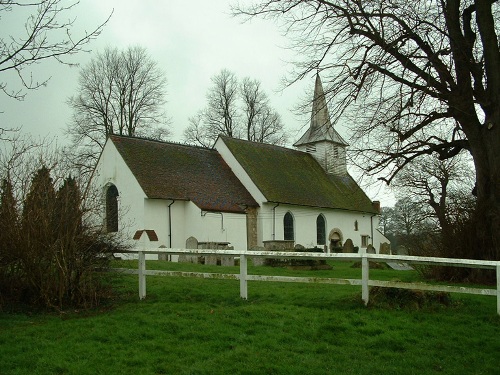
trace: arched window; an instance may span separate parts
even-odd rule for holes
[[[326,241],[326,222],[324,217],[321,213],[317,218],[316,222],[317,232],[317,244],[320,245],[325,245]]]
[[[294,240],[294,220],[292,214],[289,212],[287,212],[284,217],[283,221],[284,227],[284,240]]]
[[[118,197],[119,196],[118,191],[115,185],[110,185],[106,192],[106,230],[109,234],[109,232],[118,232]]]

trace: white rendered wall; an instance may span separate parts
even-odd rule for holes
[[[131,242],[135,231],[139,229],[151,229],[145,228],[144,215],[144,201],[146,196],[139,184],[122,158],[111,141],[108,141],[105,146],[95,170],[92,181],[92,185],[96,190],[100,198],[102,210],[102,219],[103,227],[105,224],[106,191],[109,184],[114,184],[118,190],[118,227],[119,231],[126,240]]]
[[[184,241],[191,236],[195,237],[200,242],[228,242],[236,249],[242,250],[247,249],[246,214],[226,213],[216,213],[203,211],[190,201],[186,209],[186,213],[184,227]]]
[[[360,251],[364,251],[361,240],[363,235],[369,237],[368,243],[371,243],[372,231],[372,223],[373,225],[373,235],[374,239],[373,244],[378,252],[381,242],[389,242],[376,229],[378,226],[378,217],[367,213],[363,213],[329,209],[312,208],[280,204],[275,209],[275,240],[284,240],[284,233],[283,218],[286,213],[290,211],[294,219],[294,229],[295,243],[300,244],[306,247],[324,247],[317,243],[317,238],[316,219],[321,213],[325,217],[326,235],[326,245],[329,245],[328,235],[332,229],[340,229],[342,236],[342,244],[349,238],[353,241],[354,246],[358,246]],[[259,212],[259,221],[258,219],[259,230],[262,234],[262,240],[259,236],[259,245],[262,245],[261,241],[269,240],[273,240],[273,208],[277,204],[263,203]],[[357,220],[357,231],[354,225]]]

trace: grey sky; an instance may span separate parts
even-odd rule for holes
[[[142,45],[165,72],[168,82],[166,111],[172,120],[173,141],[182,141],[182,133],[188,122],[188,118],[206,105],[205,95],[211,83],[210,78],[224,68],[234,72],[240,78],[247,76],[260,80],[271,101],[272,106],[278,110],[291,134],[291,142],[297,140],[308,125],[310,112],[298,118],[291,110],[307,97],[306,93],[312,94],[315,76],[308,77],[291,87],[282,90],[282,80],[292,68],[293,52],[286,48],[287,42],[272,21],[256,19],[249,22],[230,16],[230,4],[236,0],[141,0],[82,0],[77,8],[75,33],[91,29],[101,23],[113,12],[112,16],[102,34],[90,46],[93,52],[101,51],[107,46],[125,48],[131,45]],[[64,130],[72,114],[66,102],[67,98],[76,93],[79,68],[60,65],[54,61],[46,61],[34,68],[34,77],[39,80],[51,77],[47,86],[28,93],[26,99],[21,103],[0,94],[0,120],[3,127],[21,127],[23,132],[41,136],[58,137],[58,144],[65,144]],[[2,34],[22,26],[19,19],[4,17],[2,21]],[[93,53],[81,53],[73,61],[84,66],[92,57]],[[385,199],[377,189],[368,194],[373,198]],[[350,139],[345,128],[336,128],[345,139]],[[4,74],[1,79],[10,78]]]
[[[224,68],[231,70],[240,78],[247,76],[260,80],[274,107],[280,112],[288,129],[295,135],[295,131],[303,125],[307,118],[299,119],[289,111],[303,98],[304,90],[311,90],[314,83],[314,77],[281,92],[281,80],[290,68],[291,52],[285,48],[286,42],[272,22],[260,20],[244,23],[242,19],[234,18],[229,14],[231,0],[198,0],[187,2],[183,0],[148,0],[144,1],[130,0],[82,0],[78,8],[75,32],[84,28],[88,30],[105,20],[114,9],[113,15],[100,37],[91,44],[92,51],[101,51],[107,46],[125,48],[131,45],[145,46],[151,56],[165,72],[168,80],[168,87],[166,111],[172,119],[173,140],[181,142],[182,132],[188,122],[188,118],[205,106],[205,94],[211,83],[210,78]],[[70,118],[71,113],[66,103],[67,98],[76,93],[79,68],[62,66],[54,61],[46,61],[35,68],[34,76],[39,80],[51,76],[48,86],[29,93],[23,103],[4,97],[0,97],[0,108],[5,112],[1,115],[3,126],[22,127],[23,131],[38,135],[55,135],[64,143],[63,131]],[[92,58],[92,53],[79,55],[74,61],[83,65]]]

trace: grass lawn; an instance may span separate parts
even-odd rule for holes
[[[338,285],[249,282],[249,300],[239,299],[239,282],[234,280],[211,280],[168,277],[147,277],[147,300],[138,301],[137,275],[112,276],[118,297],[100,310],[59,314],[22,314],[0,313],[0,374],[500,374],[500,318],[496,314],[496,301],[494,297],[462,295],[453,295],[453,305],[448,307],[435,305],[421,309],[366,307],[362,304],[360,287]],[[293,271],[264,267],[249,267],[249,274],[293,275],[359,278],[361,270],[350,268],[351,263],[336,263],[333,271]],[[151,269],[193,270],[207,272],[238,272],[238,267],[223,267],[192,265],[148,261],[147,266]],[[412,271],[370,270],[374,279],[413,281],[418,280],[418,274]]]

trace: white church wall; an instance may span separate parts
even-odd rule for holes
[[[125,239],[132,242],[133,235],[137,229],[149,229],[144,227],[144,200],[146,196],[139,184],[119,154],[112,142],[107,142],[95,170],[93,178],[93,187],[97,190],[101,200],[103,227],[105,224],[105,209],[106,203],[105,199],[107,187],[111,184],[115,185],[118,191],[118,228]]]
[[[354,246],[359,247],[359,251],[364,251],[363,240],[364,235],[368,245],[371,243],[372,232],[374,239],[373,243],[378,252],[380,242],[386,241],[376,229],[378,225],[378,217],[367,213],[315,208],[279,204],[281,205],[266,203],[268,204],[262,204],[259,213],[259,228],[262,235],[262,239],[259,238],[259,244],[262,245],[261,241],[276,239],[277,240],[284,240],[284,225],[283,220],[286,213],[290,212],[294,219],[294,239],[296,244],[302,245],[308,248],[315,247],[323,248],[324,244],[317,244],[317,231],[316,222],[318,215],[322,214],[325,218],[326,236],[326,245],[329,246],[329,235],[332,230],[339,229],[341,235],[342,245],[349,237],[353,242]],[[273,227],[273,217],[276,223]],[[273,239],[273,228],[275,233]]]
[[[185,239],[193,236],[200,242],[227,242],[237,250],[247,249],[246,224],[246,214],[226,213],[225,212],[219,213],[209,212],[203,211],[194,204],[189,202],[186,211],[184,228],[185,232]]]

